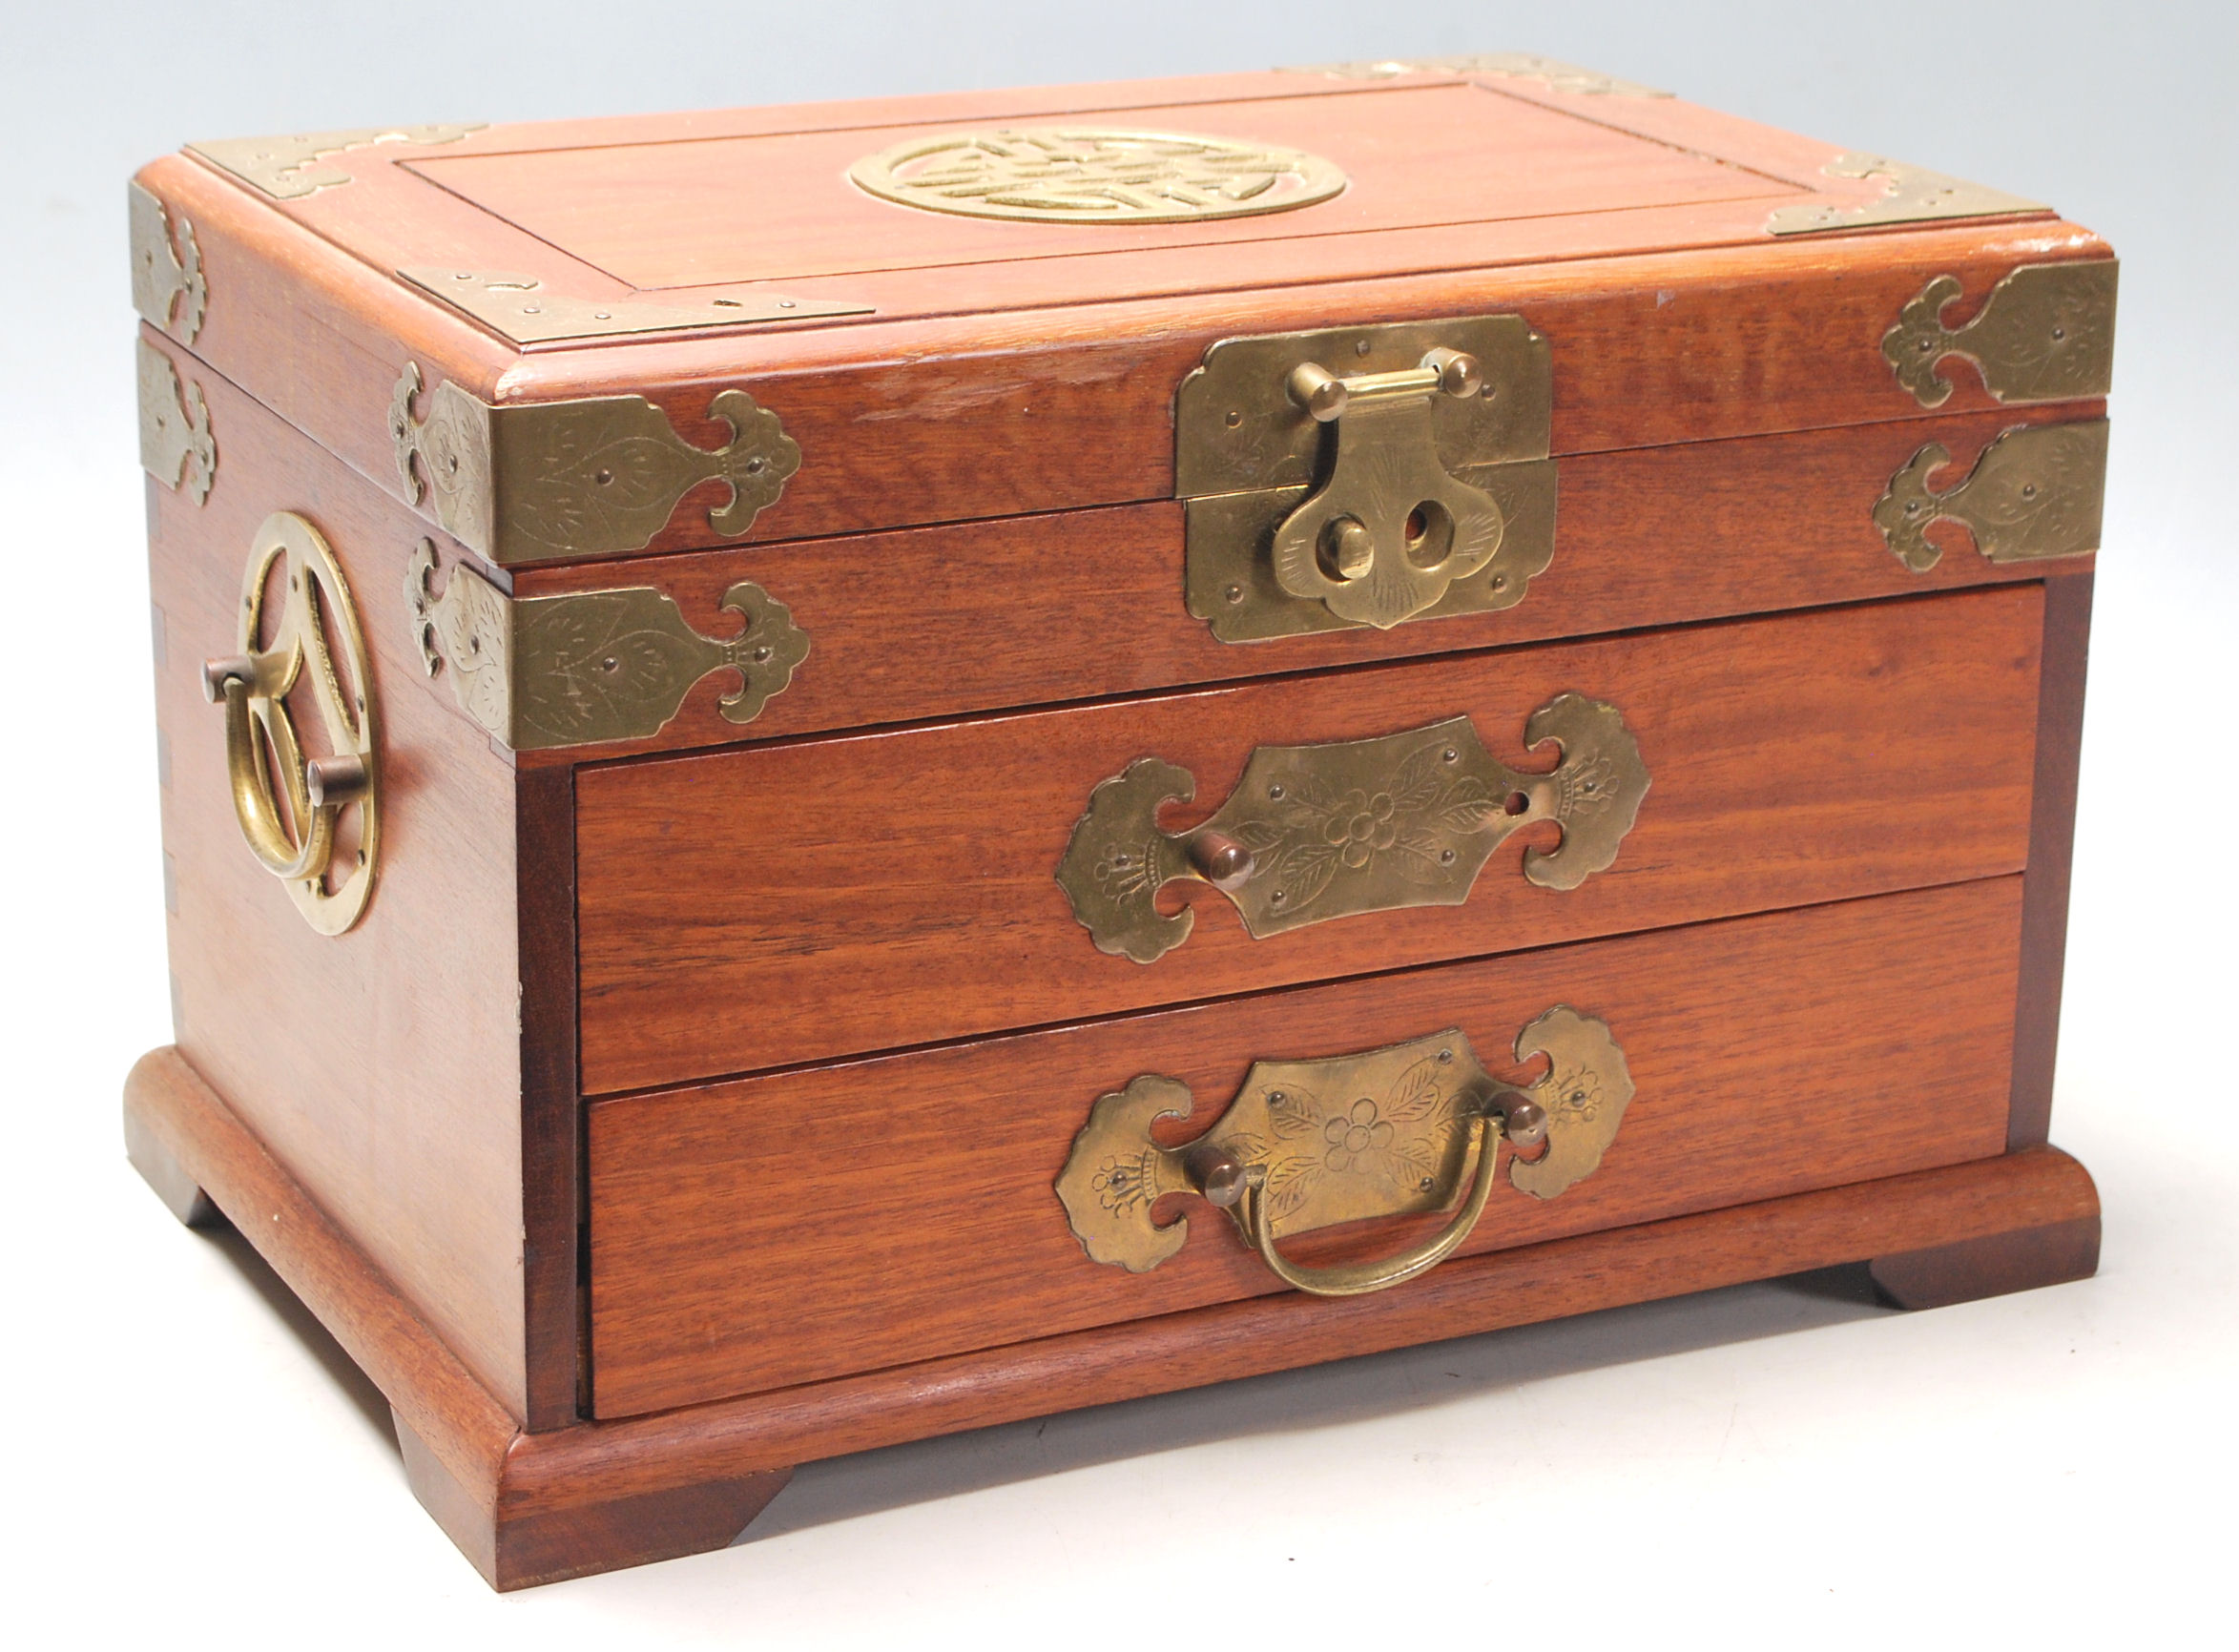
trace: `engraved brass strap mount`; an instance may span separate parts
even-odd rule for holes
[[[656,588],[637,586],[527,597],[509,595],[463,562],[451,565],[440,596],[430,588],[439,564],[433,541],[423,540],[407,562],[404,592],[427,674],[446,672],[460,708],[514,751],[548,750],[651,737],[676,716],[695,685],[714,672],[735,672],[737,685],[719,699],[718,713],[732,725],[752,723],[771,698],[784,691],[810,650],[810,640],[786,607],[755,582],[737,581],[723,591],[719,606],[742,622],[734,636],[709,636],[694,629],[674,598]]]
[[[1984,447],[1969,473],[1939,492],[1930,487],[1929,477],[1951,463],[1951,451],[1938,442],[1925,444],[1897,471],[1873,509],[1874,520],[1893,553],[1916,573],[1934,568],[1942,554],[1926,533],[1937,521],[1954,521],[1966,527],[1980,554],[1992,563],[2002,564],[2091,554],[2100,547],[2109,426],[2104,419],[2008,429]]]
[[[1238,642],[1503,609],[1517,602],[1552,557],[1555,475],[1548,454],[1552,398],[1551,356],[1545,340],[1514,315],[1234,339],[1216,342],[1182,384],[1176,402],[1176,493],[1185,500],[1188,606],[1224,641]]]
[[[204,692],[224,709],[228,775],[237,820],[251,852],[283,885],[306,920],[322,935],[341,935],[359,921],[371,892],[379,845],[379,777],[376,712],[369,655],[354,602],[333,551],[310,523],[282,511],[266,519],[255,538],[242,587],[236,654],[204,662]],[[300,688],[316,705],[328,752],[306,757],[287,700]],[[268,597],[276,574],[280,596],[277,620],[267,640]],[[345,830],[344,816],[355,815],[355,832]]]
[[[1242,1240],[1283,1281],[1312,1294],[1340,1296],[1382,1290],[1419,1276],[1464,1244],[1486,1208],[1504,1161],[1511,1185],[1541,1199],[1553,1198],[1595,1170],[1615,1136],[1634,1089],[1623,1052],[1604,1022],[1557,1005],[1524,1026],[1513,1045],[1518,1063],[1547,1058],[1547,1072],[1529,1085],[1505,1084],[1489,1075],[1459,1027],[1361,1054],[1314,1061],[1254,1063],[1232,1105],[1200,1137],[1181,1147],[1164,1146],[1151,1133],[1159,1121],[1190,1116],[1193,1094],[1178,1080],[1149,1073],[1095,1102],[1055,1186],[1072,1230],[1090,1259],[1139,1273],[1154,1269],[1183,1249],[1190,1228],[1186,1215],[1157,1227],[1151,1208],[1165,1194],[1193,1194],[1230,1214]],[[1399,1254],[1337,1266],[1302,1267],[1280,1252],[1280,1240],[1340,1224],[1450,1209],[1455,1213],[1437,1234]]]
[[[1227,895],[1255,940],[1338,917],[1417,906],[1462,904],[1491,853],[1517,830],[1544,819],[1560,823],[1560,846],[1524,852],[1524,876],[1539,886],[1566,891],[1612,864],[1650,783],[1636,742],[1613,705],[1565,692],[1543,705],[1525,723],[1526,745],[1557,744],[1563,758],[1550,774],[1521,773],[1490,757],[1466,715],[1379,739],[1255,749],[1231,796],[1212,817],[1193,829],[1169,833],[1156,823],[1161,807],[1194,795],[1191,774],[1156,757],[1143,757],[1094,789],[1055,875],[1099,950],[1149,964],[1187,940],[1194,919],[1191,908],[1167,918],[1154,905],[1158,890],[1178,879],[1208,882]]]

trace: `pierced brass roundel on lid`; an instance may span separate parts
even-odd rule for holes
[[[849,176],[861,189],[891,201],[936,212],[1027,221],[1136,223],[1213,219],[1290,210],[1328,199],[1346,188],[1346,176],[1326,160],[1289,148],[1215,138],[1143,132],[1039,128],[944,133],[913,138],[854,163]]]

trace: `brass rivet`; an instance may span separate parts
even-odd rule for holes
[[[1233,584],[1224,589],[1224,599],[1231,604],[1236,604],[1242,601],[1244,594],[1244,588],[1240,585]]]
[[[1268,795],[1272,800],[1281,800],[1286,795],[1286,789],[1279,783],[1270,785]]]

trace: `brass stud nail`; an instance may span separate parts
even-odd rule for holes
[[[1251,851],[1236,839],[1217,832],[1200,831],[1189,838],[1185,853],[1191,865],[1204,880],[1226,892],[1234,890],[1248,880],[1254,869],[1254,858]]]

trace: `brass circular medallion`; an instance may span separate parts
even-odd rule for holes
[[[907,140],[856,162],[849,173],[856,185],[880,197],[924,210],[984,217],[1046,222],[1150,223],[1213,219],[1291,210],[1328,199],[1346,188],[1346,176],[1329,161],[1288,148],[1190,135],[1125,131],[1037,128],[943,133]]]

